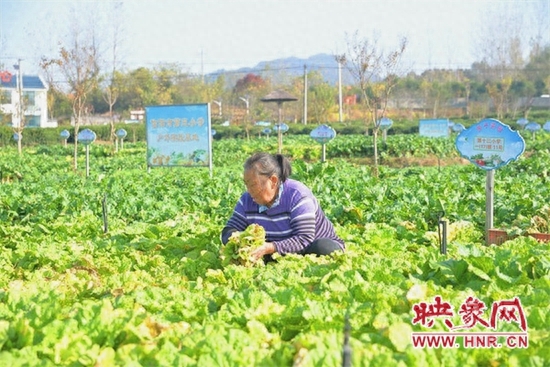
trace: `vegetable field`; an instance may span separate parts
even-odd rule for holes
[[[128,144],[116,154],[111,146],[95,144],[90,147],[90,177],[86,177],[83,149],[76,173],[72,168],[72,147],[54,146],[26,147],[20,157],[14,147],[0,149],[0,366],[343,366],[344,339],[348,337],[352,366],[550,366],[550,246],[522,235],[499,246],[486,246],[484,238],[485,212],[485,172],[471,164],[458,164],[453,139],[434,139],[395,135],[382,144],[380,175],[375,178],[364,158],[369,153],[369,136],[340,136],[327,145],[327,162],[319,163],[321,147],[307,137],[285,137],[283,152],[292,160],[293,177],[310,186],[347,246],[346,252],[329,257],[295,256],[277,257],[277,262],[252,267],[223,263],[220,254],[220,232],[244,188],[241,163],[255,150],[277,151],[276,138],[214,141],[214,173],[204,168],[146,168],[146,146]],[[494,212],[496,228],[549,231],[550,201],[550,143],[545,135],[526,140],[526,152],[517,160],[495,172]],[[435,316],[431,325],[415,321],[414,305],[433,304],[437,296],[452,306],[455,315],[448,319],[456,326],[472,321],[461,319],[460,308],[470,296],[487,306],[477,319],[488,320],[492,303],[519,298],[527,322],[528,346],[521,347],[506,345],[478,348],[466,345],[461,337],[453,347],[413,347],[411,335],[416,332],[449,332],[445,319]],[[521,332],[519,321],[510,317],[493,330],[479,322],[461,332]],[[442,217],[448,221],[447,254],[440,254],[438,223]],[[416,165],[421,159],[432,162],[430,166]]]

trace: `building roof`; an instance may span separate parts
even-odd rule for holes
[[[29,75],[23,75],[23,89],[47,89],[41,78],[39,76]],[[13,74],[8,82],[5,78],[0,78],[0,87],[3,88],[13,88],[13,89],[17,88],[17,75]]]

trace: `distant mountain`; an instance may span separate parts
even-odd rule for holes
[[[228,82],[234,84],[234,82],[250,72],[271,79],[276,84],[280,83],[283,84],[288,81],[297,77],[302,77],[304,74],[304,65],[307,69],[307,72],[318,71],[322,76],[325,81],[332,85],[338,85],[338,64],[333,55],[325,54],[318,54],[305,59],[292,57],[267,61],[263,61],[252,67],[246,67],[234,70],[228,70],[222,69],[206,75],[207,78],[217,78],[220,74],[224,74]],[[342,70],[342,85],[348,85],[356,83],[348,70],[343,65]]]

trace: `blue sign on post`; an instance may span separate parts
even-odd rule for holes
[[[60,132],[60,136],[63,140],[63,143],[66,148],[67,145],[67,141],[70,136],[70,132],[69,131],[65,129]]]
[[[529,122],[529,120],[525,118],[521,118],[517,120],[516,123],[520,126],[524,128]]]
[[[449,137],[449,119],[420,119],[419,124],[419,135],[429,137]]]
[[[391,127],[393,123],[394,122],[390,119],[386,117],[385,117],[379,120],[379,126],[381,130],[389,130]]]
[[[289,126],[287,124],[283,123],[279,124],[275,124],[273,128],[273,130],[278,132],[279,130],[283,133],[287,132],[289,130]]]
[[[310,132],[310,137],[322,145],[322,154],[321,161],[325,163],[326,157],[326,143],[327,143],[336,137],[336,131],[331,127],[327,125],[321,125]]]
[[[530,122],[526,125],[525,125],[524,129],[529,131],[534,132],[539,131],[541,128],[540,124],[539,124],[535,122]]]
[[[116,132],[116,136],[120,139],[124,139],[127,135],[127,133],[125,129],[118,129]]]
[[[212,168],[211,143],[211,134],[210,109],[208,104],[192,104],[188,105],[171,105],[146,107],[147,163],[148,167],[155,166],[206,166]]]
[[[89,129],[85,129],[81,131],[80,131],[77,137],[78,141],[79,142],[86,146],[87,146],[94,142],[96,138],[96,133]]]
[[[494,119],[484,119],[459,134],[456,139],[456,147],[462,156],[480,168],[487,170],[492,170],[501,167],[518,158],[523,152],[525,148],[525,143],[523,139],[517,131],[512,131],[510,127]]]
[[[80,131],[77,136],[77,141],[81,143],[85,146],[86,156],[86,176],[88,177],[90,173],[89,160],[89,149],[91,144],[95,141],[96,137],[96,136],[95,132],[89,129],[85,129],[81,131]]]
[[[320,125],[310,132],[310,137],[316,141],[321,144],[325,144],[332,140],[336,135],[336,134],[335,130],[331,127],[327,125]]]
[[[66,140],[70,137],[70,133],[69,131],[65,129],[66,130],[61,131],[60,133],[60,137],[65,140]]]

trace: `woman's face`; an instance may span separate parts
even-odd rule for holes
[[[268,204],[272,203],[277,193],[278,181],[277,177],[274,174],[270,177],[258,174],[253,168],[244,172],[243,178],[247,191],[252,197],[252,198],[257,204],[269,206]]]

